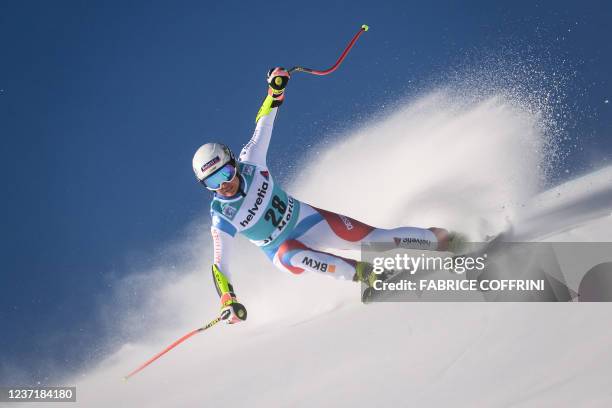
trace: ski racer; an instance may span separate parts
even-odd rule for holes
[[[237,233],[241,233],[253,243],[261,248],[274,265],[280,269],[298,275],[305,271],[321,273],[340,279],[364,283],[371,286],[380,277],[373,273],[370,264],[339,256],[326,251],[333,250],[359,250],[362,241],[377,242],[402,242],[402,246],[415,249],[456,252],[466,239],[460,234],[450,233],[445,229],[432,227],[425,229],[413,227],[402,227],[391,229],[376,228],[344,215],[314,207],[287,194],[274,180],[267,167],[266,158],[275,119],[279,109],[285,98],[284,92],[290,78],[289,73],[283,68],[277,67],[270,70],[267,75],[268,93],[256,116],[256,125],[253,136],[243,148],[237,159],[226,145],[218,143],[208,143],[201,146],[193,156],[193,167],[197,180],[213,194],[210,210],[212,221],[211,231],[214,243],[214,263],[212,267],[213,280],[221,300],[221,319],[230,324],[245,320],[247,315],[246,308],[238,302],[231,281],[228,259],[233,256],[234,238]]]

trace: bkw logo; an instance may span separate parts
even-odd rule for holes
[[[321,272],[328,272],[332,273],[335,272],[335,265],[326,263],[312,259],[312,258],[306,256],[306,257],[303,258],[302,263],[303,264]]]

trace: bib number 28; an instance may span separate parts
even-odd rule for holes
[[[286,212],[287,204],[275,194],[272,199],[272,207],[267,210],[265,214],[265,219],[271,222],[274,226],[278,226],[278,225],[282,219],[282,215]]]

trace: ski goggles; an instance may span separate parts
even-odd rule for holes
[[[200,181],[207,189],[214,191],[219,190],[221,187],[222,183],[231,181],[236,175],[237,171],[235,165],[228,163],[222,167],[206,178]]]

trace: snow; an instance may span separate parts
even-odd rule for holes
[[[117,331],[115,352],[65,383],[77,385],[78,407],[184,407],[207,406],[257,407],[421,406],[479,407],[612,406],[612,364],[610,312],[608,304],[442,303],[384,303],[362,306],[357,285],[317,275],[289,276],[273,269],[261,252],[242,239],[240,246],[241,257],[234,262],[236,292],[249,311],[247,324],[215,327],[189,340],[125,383],[120,378],[184,333],[215,316],[218,301],[210,280],[211,249],[205,220],[196,221],[191,238],[182,244],[185,262],[172,269],[164,265],[122,283],[126,288],[138,283],[149,299],[145,304],[130,304],[123,320],[109,310],[110,327]],[[515,223],[523,239],[557,241],[611,241],[612,234],[612,166],[540,193],[552,147],[537,113],[497,97],[461,104],[442,91],[420,97],[387,116],[349,132],[307,165],[287,187],[298,199],[381,226],[404,225],[451,227],[479,237],[502,229],[509,221]],[[126,343],[127,329],[140,323],[145,327],[136,341]],[[117,295],[117,309],[125,307],[125,297]],[[150,320],[142,324],[142,315],[148,315]]]

